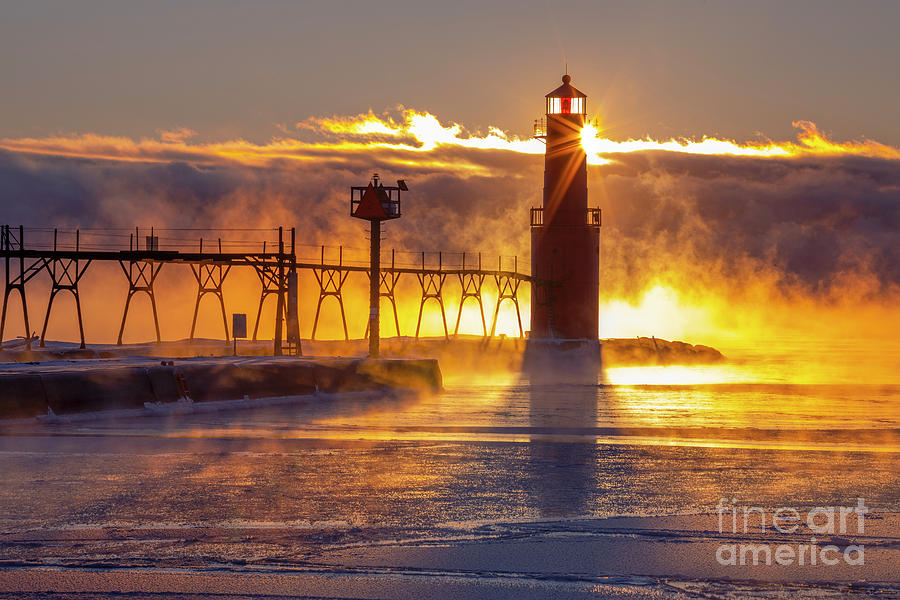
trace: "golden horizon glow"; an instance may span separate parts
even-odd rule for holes
[[[423,156],[442,148],[504,151],[530,155],[544,155],[545,147],[541,139],[517,137],[495,127],[489,127],[487,133],[471,132],[458,123],[443,124],[434,114],[402,108],[399,117],[378,116],[371,112],[352,116],[308,119],[296,124],[297,130],[318,136],[312,141],[291,137],[276,137],[263,144],[242,139],[206,142],[192,141],[198,132],[185,127],[172,131],[158,131],[159,139],[100,135],[91,133],[49,136],[42,138],[0,138],[0,149],[16,152],[134,162],[166,162],[177,160],[206,164],[223,159],[251,165],[263,165],[276,160],[316,160],[325,157],[339,162],[351,156],[378,150],[387,164],[453,169],[461,175],[490,175],[490,170],[457,154],[451,161]],[[797,121],[792,124],[798,131],[797,141],[740,142],[706,136],[695,139],[654,140],[650,138],[615,140],[604,137],[596,125],[589,123],[582,130],[582,142],[589,164],[599,166],[615,162],[615,155],[648,151],[658,151],[705,155],[721,155],[766,158],[854,155],[900,160],[900,149],[870,140],[833,142],[810,121]]]
[[[496,175],[497,170],[481,151],[541,156],[546,148],[538,138],[520,138],[491,126],[485,134],[470,131],[458,123],[444,124],[432,113],[401,108],[394,116],[369,113],[346,117],[313,118],[296,125],[299,132],[314,137],[310,140],[293,137],[276,138],[264,143],[239,140],[198,142],[196,132],[186,127],[157,132],[158,139],[80,134],[0,140],[0,149],[27,154],[62,156],[114,161],[156,163],[185,162],[200,166],[237,163],[246,165],[293,164],[328,161],[335,168],[372,163],[373,156],[382,165],[440,170],[459,177]],[[692,284],[678,274],[689,271],[682,265],[673,265],[665,282],[653,282],[620,298],[605,299],[601,306],[600,337],[654,336],[704,343],[745,339],[765,339],[769,332],[803,322],[805,327],[815,328],[817,322],[828,323],[828,330],[850,335],[865,329],[868,335],[881,335],[888,310],[865,299],[876,288],[866,284],[866,273],[848,273],[834,297],[844,302],[833,309],[815,304],[814,299],[780,298],[772,294],[776,281],[763,270],[743,282],[746,304],[740,321],[734,318],[722,278],[710,275],[708,298],[687,297]],[[810,121],[794,122],[799,131],[796,141],[743,143],[706,137],[695,140],[609,140],[598,126],[589,123],[582,131],[582,140],[590,165],[607,165],[619,161],[619,155],[649,151],[786,160],[811,156],[865,156],[900,161],[900,150],[872,141],[833,142]],[[463,311],[460,332],[477,335],[483,329],[477,306],[469,302]],[[518,322],[511,306],[505,305],[499,316],[498,333],[518,336]],[[423,335],[443,335],[443,323],[437,311],[426,310],[422,325]],[[419,306],[401,307],[401,328],[409,334],[411,317]],[[455,297],[447,303],[448,326],[453,330],[458,305]],[[528,330],[529,312],[527,287],[521,300],[523,327]],[[485,310],[489,328],[496,290],[485,294]],[[325,327],[321,337],[343,338],[342,329]],[[356,307],[364,314],[365,296],[361,294]],[[248,294],[248,311],[254,310],[253,292]],[[809,316],[828,312],[830,319],[813,319]],[[328,236],[339,237],[337,230],[329,229]],[[868,312],[862,310],[867,302],[873,306]],[[393,331],[393,323],[386,323],[386,331]]]

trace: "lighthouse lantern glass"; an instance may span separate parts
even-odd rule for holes
[[[580,97],[551,97],[547,99],[547,114],[585,114],[585,99]]]

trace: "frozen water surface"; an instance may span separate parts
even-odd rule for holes
[[[187,414],[98,416],[69,422],[6,424],[0,437],[0,561],[0,592],[39,598],[123,593],[126,597],[282,596],[358,598],[474,597],[489,598],[837,597],[898,594],[900,434],[900,384],[891,373],[897,354],[876,357],[883,369],[861,381],[836,362],[829,376],[810,375],[829,361],[761,360],[751,354],[717,367],[662,367],[609,370],[598,385],[531,383],[516,375],[447,378],[445,391],[430,396],[405,393],[299,397],[241,409],[233,404],[209,404]],[[715,558],[722,543],[809,543],[809,528],[790,534],[719,531],[715,505],[725,496],[740,506],[779,507],[850,506],[863,497],[870,510],[863,532],[818,536],[818,544],[866,545],[865,565],[723,566]]]

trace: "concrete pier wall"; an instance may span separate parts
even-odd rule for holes
[[[397,388],[439,390],[443,384],[437,360],[381,359],[236,359],[219,358],[174,361],[172,366],[157,361],[140,364],[106,364],[102,361],[80,361],[75,364],[54,363],[0,367],[0,419],[35,417],[47,413],[49,407],[56,415],[126,408],[142,408],[145,402],[174,402],[186,391],[189,397],[196,402],[312,394],[318,390],[326,393]]]

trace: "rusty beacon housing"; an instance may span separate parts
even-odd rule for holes
[[[536,126],[535,135],[546,142],[543,200],[543,207],[531,209],[532,296],[531,339],[597,340],[598,335],[599,285],[599,245],[600,209],[588,207],[586,156],[580,140],[586,117],[586,96],[570,84],[570,75],[562,77],[563,85],[546,95],[546,123]]]

